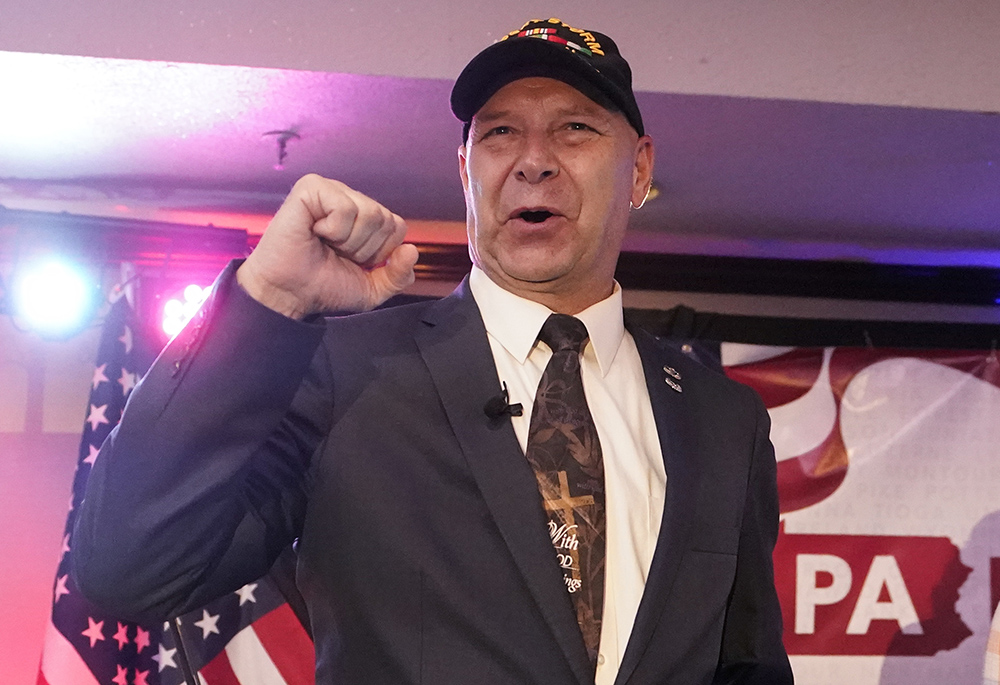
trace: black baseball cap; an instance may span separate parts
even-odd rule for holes
[[[451,108],[456,117],[465,124],[463,138],[467,139],[472,118],[494,93],[511,82],[527,77],[549,77],[566,83],[606,108],[621,111],[640,136],[645,135],[642,118],[632,90],[631,69],[612,39],[601,33],[574,28],[556,18],[544,20],[532,20],[483,50],[469,62],[456,81],[451,94]]]

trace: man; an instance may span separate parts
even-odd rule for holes
[[[281,550],[297,538],[298,582],[308,603],[317,651],[318,683],[601,683],[791,683],[770,561],[777,528],[775,468],[764,407],[753,393],[622,324],[621,292],[612,278],[631,206],[641,206],[650,186],[654,154],[631,90],[631,72],[611,39],[552,20],[534,21],[480,53],[457,79],[451,107],[466,126],[458,163],[466,197],[473,272],[451,297],[438,301],[317,322],[321,311],[369,310],[411,283],[417,250],[403,242],[405,222],[374,201],[335,181],[308,176],[296,184],[250,258],[224,273],[198,319],[172,342],[133,394],[126,414],[96,463],[74,540],[78,582],[95,600],[132,616],[158,618],[192,609],[265,573]]]

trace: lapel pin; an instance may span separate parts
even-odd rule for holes
[[[665,377],[664,380],[665,382],[670,388],[679,393],[683,392],[681,385],[669,377]]]
[[[672,367],[664,365],[663,370],[667,376],[664,379],[665,383],[672,389],[678,393],[682,393],[682,387],[677,381],[681,380],[681,374]]]

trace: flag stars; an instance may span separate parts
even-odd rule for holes
[[[150,646],[151,642],[150,641],[149,632],[137,626],[137,633],[134,640],[137,648],[137,653],[141,653],[145,648]]]
[[[89,451],[88,456],[83,459],[83,463],[93,466],[98,456],[99,452],[99,448],[94,445],[88,445]]]
[[[70,539],[70,534],[67,533],[64,537],[62,543],[61,553],[61,557],[65,557],[65,555],[71,551],[69,543]]]
[[[117,672],[115,677],[110,681],[118,685],[127,685],[127,669],[121,666],[116,664],[116,668]]]
[[[209,634],[220,634],[217,625],[220,615],[210,615],[208,611],[203,608],[203,616],[201,620],[193,622],[197,626],[203,631],[203,640],[208,638]]]
[[[125,326],[123,335],[117,339],[124,344],[126,354],[130,353],[133,346],[133,335],[129,326]]]
[[[127,634],[128,626],[119,622],[117,624],[117,631],[112,638],[117,641],[120,652],[130,641]]]
[[[165,668],[177,668],[177,665],[174,660],[174,656],[177,652],[177,648],[166,649],[161,642],[158,646],[159,653],[151,657],[151,658],[158,663],[158,672],[162,672]],[[136,677],[136,682],[138,682],[138,671]]]
[[[89,638],[91,649],[95,646],[97,642],[105,640],[105,636],[103,634],[103,629],[104,621],[95,622],[93,618],[88,617],[88,621],[89,625],[87,630],[81,632],[81,634]]]
[[[99,407],[92,404],[90,406],[90,412],[86,422],[90,423],[92,431],[97,429],[97,426],[103,424],[109,424],[109,420],[106,418],[105,413],[107,409],[107,405],[103,405]]]
[[[256,583],[250,583],[240,588],[236,593],[239,597],[239,605],[241,606],[248,601],[254,603],[257,601],[254,595],[254,592],[259,585]]]
[[[131,390],[136,386],[136,374],[128,372],[127,370],[123,368],[118,382],[122,388],[123,396],[127,396]]]
[[[110,381],[106,375],[107,362],[95,368],[92,381],[92,389],[96,390],[101,383]]]
[[[133,682],[133,685],[149,685],[147,681],[149,670],[143,671],[139,671],[137,668]]]
[[[58,603],[62,596],[70,594],[70,592],[67,587],[68,575],[64,575],[57,578],[55,589],[54,603]]]

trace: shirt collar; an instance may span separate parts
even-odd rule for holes
[[[469,281],[471,291],[480,311],[486,329],[519,364],[524,364],[535,344],[539,330],[552,311],[543,305],[516,295],[495,284],[479,267],[473,266]],[[586,325],[590,339],[588,348],[593,348],[602,376],[607,375],[616,356],[624,335],[621,287],[615,282],[612,294],[575,315]]]

